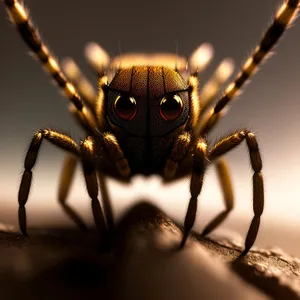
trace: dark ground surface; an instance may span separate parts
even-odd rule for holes
[[[75,229],[30,230],[30,237],[22,236],[16,233],[2,232],[0,236],[0,283],[1,299],[140,299],[267,299],[266,294],[275,299],[300,299],[300,265],[299,260],[279,251],[254,249],[245,259],[237,259],[242,249],[232,240],[215,241],[194,235],[183,250],[178,251],[177,246],[182,234],[173,223],[155,207],[145,203],[141,203],[128,212],[118,225],[116,230],[113,250],[102,252],[93,231],[86,235]],[[258,292],[253,286],[264,292]]]

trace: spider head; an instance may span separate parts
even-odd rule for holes
[[[181,75],[173,69],[167,67],[155,66],[136,66],[122,69],[118,71],[107,88],[106,93],[106,109],[109,122],[114,126],[132,136],[162,137],[174,132],[178,128],[186,123],[189,115],[189,106],[188,87]]]

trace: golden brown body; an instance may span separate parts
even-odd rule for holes
[[[60,202],[67,214],[84,230],[85,224],[65,202],[77,161],[81,161],[88,193],[91,199],[94,218],[100,236],[104,239],[113,227],[113,215],[106,187],[106,174],[126,182],[135,174],[159,174],[167,182],[171,182],[181,177],[190,175],[190,198],[184,225],[184,232],[181,247],[183,246],[194,223],[197,209],[197,200],[202,188],[204,174],[208,164],[216,163],[217,169],[223,189],[226,209],[215,217],[204,229],[204,234],[209,233],[223,221],[233,207],[233,197],[228,169],[222,157],[245,140],[248,148],[253,175],[253,205],[254,215],[249,230],[242,255],[246,254],[252,246],[256,238],[264,205],[264,196],[261,158],[255,134],[246,129],[240,130],[219,141],[211,148],[207,147],[206,136],[222,116],[224,109],[261,64],[287,27],[291,24],[298,11],[299,1],[295,0],[285,1],[278,11],[273,22],[259,44],[243,66],[241,70],[214,107],[205,115],[201,109],[201,96],[199,98],[197,72],[202,68],[195,66],[191,67],[186,82],[184,75],[184,60],[179,58],[171,64],[162,59],[163,55],[157,55],[147,62],[139,55],[135,62],[124,67],[121,66],[122,59],[110,63],[108,56],[97,57],[90,56],[92,63],[99,75],[98,81],[99,89],[96,97],[81,88],[78,79],[76,87],[66,78],[58,64],[42,41],[22,5],[14,0],[2,0],[22,37],[70,101],[70,110],[87,133],[87,137],[78,146],[68,135],[48,129],[41,129],[34,135],[25,159],[24,170],[19,192],[19,221],[22,232],[26,234],[26,214],[25,205],[27,201],[31,184],[32,173],[41,143],[45,139],[69,153],[62,173],[60,191]],[[98,199],[98,183],[102,197],[102,207]],[[107,80],[112,73],[112,80]]]

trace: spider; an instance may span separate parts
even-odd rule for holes
[[[195,221],[197,206],[197,199],[201,191],[206,168],[212,164],[216,166],[224,197],[226,208],[213,219],[202,231],[205,236],[222,223],[234,206],[231,181],[224,155],[245,141],[248,148],[253,174],[253,205],[254,215],[248,231],[242,256],[246,255],[254,243],[257,235],[264,206],[264,193],[261,156],[255,134],[247,129],[239,130],[220,140],[213,147],[208,147],[206,137],[222,117],[226,108],[257,69],[297,15],[299,0],[287,0],[280,7],[272,23],[255,49],[246,61],[239,72],[213,106],[213,101],[219,87],[230,75],[231,63],[227,62],[226,68],[216,73],[203,90],[198,92],[198,76],[211,59],[211,50],[209,45],[203,45],[191,55],[188,60],[177,55],[160,53],[151,55],[141,54],[126,54],[111,58],[107,54],[100,46],[93,44],[88,45],[86,56],[98,75],[98,92],[96,93],[77,67],[75,63],[69,60],[64,63],[65,76],[62,69],[40,37],[22,4],[15,0],[2,0],[10,16],[21,36],[63,92],[70,102],[70,111],[86,131],[87,136],[79,145],[67,134],[49,129],[40,129],[33,135],[25,160],[23,173],[18,195],[19,209],[18,214],[20,231],[27,235],[26,214],[25,206],[27,202],[32,179],[32,170],[35,165],[41,143],[45,140],[67,152],[61,175],[59,191],[59,201],[65,211],[81,229],[86,230],[84,222],[66,202],[76,164],[79,160],[82,165],[87,191],[90,197],[94,221],[101,240],[105,241],[114,228],[114,219],[109,196],[107,190],[107,177],[128,183],[134,175],[140,174],[147,175],[160,175],[166,184],[190,175],[190,197],[185,219],[182,239],[179,247],[183,248]],[[101,205],[98,198],[99,186],[102,199]]]

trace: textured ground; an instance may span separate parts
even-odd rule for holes
[[[289,256],[279,250],[267,250],[255,249],[244,259],[238,259],[241,248],[233,239],[215,241],[195,236],[189,239],[185,248],[179,252],[177,248],[182,233],[165,215],[149,204],[141,203],[128,212],[118,225],[115,235],[114,250],[104,253],[100,251],[93,231],[88,235],[81,234],[77,229],[69,230],[61,229],[40,231],[32,230],[29,238],[4,229],[0,236],[0,283],[1,299],[98,299],[104,297],[111,299],[267,299],[300,299],[300,264],[298,259]]]

